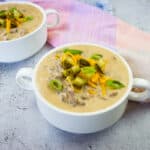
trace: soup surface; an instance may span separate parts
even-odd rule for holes
[[[30,5],[26,4],[2,4],[4,5],[0,5],[0,41],[10,40],[18,38],[23,36],[33,31],[40,26],[41,23],[43,18],[42,13],[36,8]],[[13,14],[13,12],[16,16],[14,18]],[[22,14],[19,17],[18,13]],[[6,11],[8,12],[5,12]],[[8,15],[5,15],[6,14]]]
[[[119,57],[110,52],[96,46],[89,46],[77,45],[68,48],[64,50],[64,49],[46,56],[44,60],[39,64],[36,74],[36,83],[39,91],[44,98],[50,103],[58,107],[67,111],[76,112],[93,112],[104,109],[112,105],[118,101],[125,93],[128,87],[129,78],[128,71],[126,67]],[[69,58],[75,59],[75,67],[69,68],[69,64],[67,67],[65,60]],[[74,50],[80,50],[76,52],[82,52],[82,54],[69,54],[74,51]],[[97,62],[101,62],[100,68],[94,67],[99,63]],[[80,60],[83,59],[88,60],[89,64],[82,61]],[[74,70],[79,70],[74,74],[72,73],[76,72]],[[77,69],[77,64],[79,68]],[[70,71],[72,68],[72,72]]]

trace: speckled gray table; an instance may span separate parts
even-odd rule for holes
[[[34,96],[32,92],[22,90],[16,85],[15,80],[15,76],[18,69],[22,67],[33,67],[42,55],[47,52],[50,47],[46,46],[37,54],[31,58],[22,62],[18,63],[10,64],[0,64],[0,150],[150,150],[150,104],[143,104],[129,103],[126,111],[124,115],[120,121],[110,128],[104,131],[98,133],[86,135],[75,135],[63,132],[55,128],[48,123],[42,116],[39,112],[37,108]],[[111,0],[113,8],[114,14],[119,16],[123,19],[130,23],[135,25],[145,31],[150,31],[150,4],[149,0],[128,0],[124,1],[118,0]],[[92,3],[88,0],[81,0],[86,1]]]

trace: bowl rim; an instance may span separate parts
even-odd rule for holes
[[[38,5],[31,2],[25,1],[8,1],[4,2],[0,2],[0,7],[1,5],[12,4],[26,4],[34,7],[40,11],[43,17],[42,16],[42,20],[39,26],[31,32],[21,37],[14,39],[10,40],[0,41],[0,44],[5,44],[3,43],[9,44],[7,43],[15,42],[21,40],[23,40],[29,37],[30,36],[31,36],[35,33],[41,29],[46,22],[46,13],[42,7]]]
[[[131,69],[126,61],[118,52],[112,50],[114,49],[107,46],[100,44],[85,42],[77,42],[75,43],[71,43],[62,45],[52,49],[43,56],[40,59],[36,65],[33,72],[33,78],[32,82],[33,86],[33,89],[38,99],[45,104],[50,108],[62,114],[74,116],[88,116],[99,115],[107,112],[112,110],[116,108],[120,105],[125,101],[126,101],[133,84],[133,75]],[[117,102],[110,106],[104,109],[91,112],[74,112],[68,111],[58,107],[51,103],[50,103],[47,101],[45,99],[40,93],[36,85],[36,73],[39,65],[43,60],[44,58],[53,53],[60,50],[60,49],[71,46],[75,46],[77,45],[95,46],[97,46],[106,50],[118,56],[125,65],[128,71],[129,78],[129,82],[128,87],[126,91],[122,97]]]

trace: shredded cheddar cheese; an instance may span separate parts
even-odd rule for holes
[[[83,58],[79,55],[74,55],[74,57],[73,55],[74,59],[76,62],[77,64],[77,61],[81,58]]]
[[[7,33],[9,33],[11,28],[11,20],[7,19],[6,20],[6,29]]]
[[[89,89],[88,92],[90,94],[95,95],[96,93],[97,92],[91,89]]]
[[[96,73],[92,76],[91,80],[92,82],[97,83],[98,83],[99,79],[99,75],[100,74]]]
[[[101,88],[102,96],[105,96],[106,94],[106,85],[105,84],[101,84]]]
[[[95,84],[90,81],[88,81],[88,85],[89,85],[94,88],[98,87],[95,85],[97,84]]]
[[[109,78],[109,77],[102,75],[99,79],[100,84],[101,88],[103,97],[104,96],[106,95],[106,82]]]

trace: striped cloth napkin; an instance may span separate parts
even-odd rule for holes
[[[150,70],[147,68],[150,63],[150,34],[143,32],[132,26],[104,11],[96,7],[80,2],[76,0],[33,0],[31,1],[41,6],[45,9],[52,8],[58,10],[61,18],[60,23],[56,28],[48,30],[48,42],[55,47],[65,43],[74,42],[92,42],[100,44],[104,44],[115,48],[120,54],[124,56],[130,65],[134,73],[134,76],[138,77],[142,77],[150,80]]]

